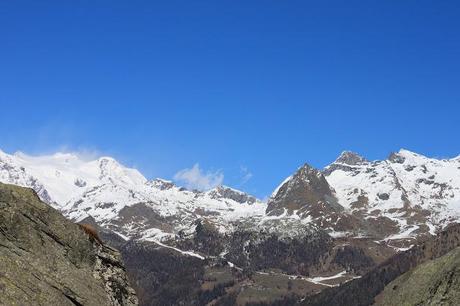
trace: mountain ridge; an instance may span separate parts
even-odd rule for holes
[[[371,220],[378,221],[380,228],[370,230],[382,239],[410,239],[419,235],[432,235],[439,229],[460,217],[460,180],[454,179],[460,167],[460,157],[439,160],[402,149],[383,160],[370,161],[356,153],[344,150],[335,161],[321,170],[305,164],[276,188],[266,203],[241,191],[225,186],[219,186],[207,191],[196,191],[177,186],[174,182],[162,179],[147,180],[138,170],[126,167],[110,157],[102,157],[92,160],[84,160],[76,154],[60,153],[44,156],[30,156],[20,152],[10,155],[0,151],[0,181],[33,188],[44,201],[61,210],[71,219],[80,220],[90,216],[126,237],[132,236],[129,230],[115,226],[111,220],[118,218],[121,211],[132,211],[132,206],[140,207],[143,212],[153,209],[159,222],[173,223],[174,230],[164,233],[162,229],[157,229],[158,237],[168,237],[182,230],[193,231],[192,223],[197,218],[208,218],[223,231],[233,227],[229,224],[239,220],[277,216],[290,219],[304,219],[303,223],[312,222],[321,227],[328,228],[332,235],[359,235]],[[188,224],[188,229],[171,221],[177,215]],[[152,231],[144,225],[137,227]],[[289,184],[298,186],[292,189]],[[401,247],[409,246],[404,242]]]

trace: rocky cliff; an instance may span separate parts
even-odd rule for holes
[[[16,186],[0,184],[0,305],[67,305],[71,306],[92,305],[126,305],[132,306],[138,304],[134,291],[129,285],[119,252],[107,246],[101,245],[94,241],[77,225],[69,221],[53,208],[42,202],[33,190]]]

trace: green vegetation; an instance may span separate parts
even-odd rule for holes
[[[460,301],[460,248],[458,248],[437,259],[427,262],[404,274],[387,285],[382,293],[376,298],[377,302],[376,305],[399,305],[403,306],[420,305],[457,305]]]

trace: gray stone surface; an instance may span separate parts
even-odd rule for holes
[[[0,184],[0,305],[137,305],[137,299],[133,289],[129,286],[119,252],[111,248],[90,241],[89,237],[75,224],[67,220],[57,211],[39,200],[35,192],[30,189],[8,185]]]

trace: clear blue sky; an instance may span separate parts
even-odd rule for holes
[[[116,157],[128,165],[137,167],[149,177],[173,178],[176,172],[199,163],[203,171],[219,171],[224,174],[224,183],[253,193],[261,197],[269,194],[278,183],[305,161],[319,168],[333,161],[342,150],[355,150],[370,159],[380,159],[403,147],[429,156],[452,157],[460,154],[460,3],[455,1],[121,1],[24,1],[0,1],[0,148],[10,153],[19,150],[34,154],[51,152],[64,148],[68,150],[92,150]],[[253,174],[247,182],[242,178],[247,174],[242,168]]]

